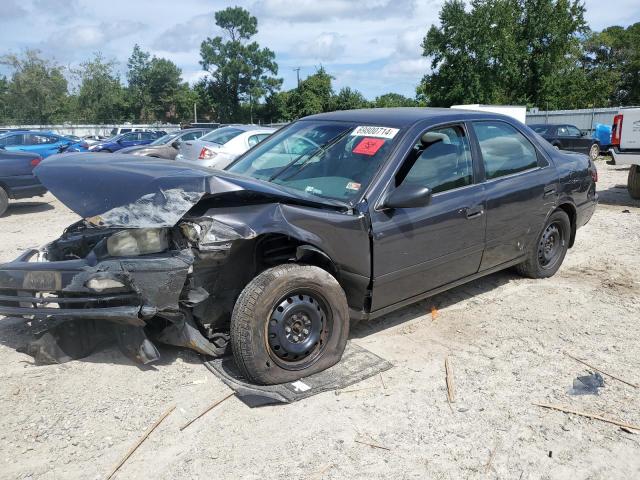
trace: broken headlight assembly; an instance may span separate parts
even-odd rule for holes
[[[243,238],[250,238],[256,235],[250,228],[248,232],[242,232],[235,228],[213,219],[200,219],[202,220],[191,222],[184,222],[180,224],[180,228],[183,234],[190,243],[198,245],[198,248],[202,250],[215,250],[221,248],[228,248],[233,241]]]
[[[117,257],[143,255],[163,252],[168,249],[168,233],[166,229],[162,228],[144,228],[140,229],[123,230],[112,235],[107,239],[107,250],[109,255]]]

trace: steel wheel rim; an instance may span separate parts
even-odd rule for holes
[[[266,342],[270,357],[277,364],[283,368],[290,370],[297,370],[306,368],[317,360],[324,351],[332,331],[333,319],[327,303],[323,296],[316,292],[305,290],[295,290],[284,296],[276,303],[270,314],[266,324]]]
[[[539,265],[543,268],[552,268],[558,261],[562,253],[564,246],[564,235],[562,227],[558,222],[551,222],[545,229],[542,234],[538,244],[538,259]]]
[[[598,157],[599,153],[599,148],[597,144],[593,144],[590,150],[590,156],[592,160],[594,160]]]

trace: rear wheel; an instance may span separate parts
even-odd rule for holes
[[[630,195],[633,199],[640,199],[640,166],[636,165],[631,165],[629,170],[627,187]]]
[[[568,216],[563,210],[557,210],[550,216],[538,237],[538,240],[535,246],[531,251],[526,261],[516,266],[518,273],[524,276],[532,278],[547,278],[553,276],[561,266],[567,251],[571,234],[571,224]]]
[[[8,208],[9,201],[7,192],[1,187],[0,188],[0,216],[4,214]]]
[[[590,147],[589,153],[589,157],[593,160],[595,160],[599,157],[600,153],[600,149],[599,144],[595,143]]]
[[[276,384],[294,381],[331,367],[339,361],[345,348],[349,329],[348,306],[344,292],[334,277],[318,267],[305,265],[287,264],[269,269],[261,273],[248,284],[238,298],[231,318],[231,344],[235,361],[242,374],[249,380],[261,384]]]

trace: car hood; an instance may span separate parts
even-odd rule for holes
[[[176,162],[153,158],[139,157],[117,153],[105,158],[104,154],[92,153],[71,153],[63,155],[53,155],[43,162],[33,171],[41,183],[68,208],[94,224],[114,227],[133,228],[168,227],[175,225],[190,209],[203,199],[218,195],[251,192],[263,202],[269,201],[345,210],[351,208],[348,204],[315,196],[252,178],[200,167],[194,167]]]

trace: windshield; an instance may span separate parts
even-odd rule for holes
[[[543,135],[547,133],[551,128],[550,126],[546,125],[531,125],[530,128],[531,128],[537,133]]]
[[[222,127],[211,132],[201,137],[200,140],[218,144],[223,145],[225,144],[237,136],[244,132],[244,130],[232,127]]]
[[[168,143],[180,134],[180,132],[169,134],[164,135],[150,143],[150,145],[163,145]]]
[[[355,123],[324,121],[299,121],[264,141],[229,167],[228,171],[267,181],[318,196],[345,201],[354,200],[362,193],[386,158],[394,142],[398,129],[381,126],[361,126]]]

